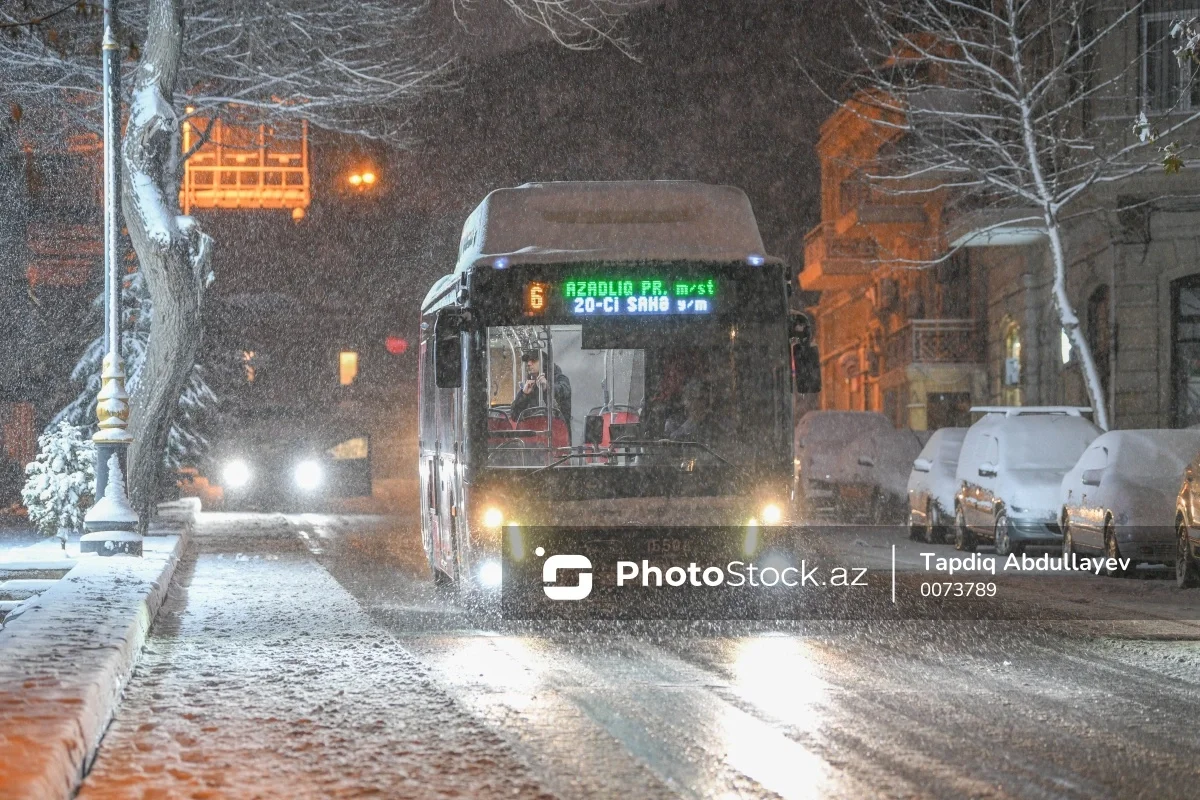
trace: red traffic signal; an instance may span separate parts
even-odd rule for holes
[[[385,347],[390,354],[397,355],[402,355],[408,350],[408,344],[407,340],[398,336],[390,335],[385,338]]]

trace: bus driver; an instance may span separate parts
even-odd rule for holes
[[[525,365],[526,377],[523,383],[519,386],[511,406],[512,418],[517,421],[525,410],[545,407],[545,394],[548,384],[548,379],[540,367],[541,352],[537,350],[527,350],[522,353],[522,361]],[[569,432],[571,424],[571,383],[556,363],[554,369],[554,407],[566,423]]]

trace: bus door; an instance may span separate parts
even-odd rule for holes
[[[457,458],[459,447],[458,416],[456,412],[456,400],[459,389],[437,389],[437,481],[435,486],[437,507],[435,511],[437,522],[436,538],[439,563],[445,565],[448,572],[453,568],[454,538],[458,521],[456,503]]]
[[[420,413],[420,451],[422,483],[421,488],[421,520],[423,543],[432,566],[440,563],[437,553],[439,538],[438,510],[439,504],[438,435],[436,397],[434,382],[431,341],[423,341],[421,345],[422,370],[419,377]]]

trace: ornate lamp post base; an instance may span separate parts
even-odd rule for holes
[[[142,556],[142,536],[136,532],[138,518],[126,495],[120,455],[116,445],[100,445],[100,452],[107,451],[106,473],[105,495],[89,509],[85,516],[85,526],[89,531],[80,538],[80,553],[97,553],[102,555],[128,554]]]
[[[97,501],[86,513],[84,522],[88,532],[79,539],[81,553],[142,555],[142,536],[137,532],[138,516],[131,506],[126,491],[123,463],[131,438],[125,428],[128,411],[127,397],[124,386],[125,375],[122,360],[111,352],[103,358],[102,386],[98,396],[97,411],[99,430],[93,438],[97,448]]]

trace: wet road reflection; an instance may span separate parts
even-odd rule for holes
[[[544,785],[563,797],[659,796],[826,797],[1121,797],[1152,791],[1159,797],[1188,797],[1200,746],[1189,732],[1200,713],[1200,649],[1191,641],[1152,641],[1035,624],[898,622],[513,624],[460,606],[451,593],[434,588],[426,573],[415,525],[402,519],[309,516],[288,519],[316,557],[404,647],[426,664],[434,680],[524,754]]]

